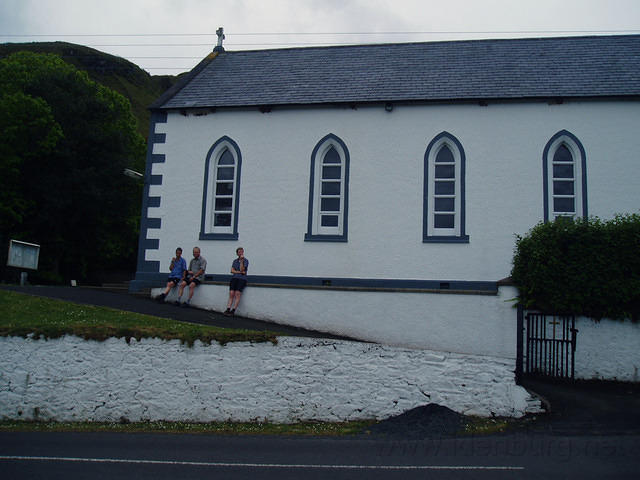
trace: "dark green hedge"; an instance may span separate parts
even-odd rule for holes
[[[516,247],[511,275],[512,279],[519,290],[519,302],[527,308],[536,308],[549,313],[569,313],[597,319],[606,318],[639,320],[640,314],[640,214],[617,215],[610,221],[602,221],[597,218],[574,220],[561,217],[552,222],[537,224],[525,237],[517,236]]]

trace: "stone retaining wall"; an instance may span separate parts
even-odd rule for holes
[[[125,418],[131,421],[157,420],[202,422],[227,420],[236,421],[266,420],[285,423],[306,420],[338,421],[364,419],[382,419],[428,403],[441,404],[463,414],[510,416],[519,417],[530,411],[539,411],[540,403],[514,383],[513,363],[505,359],[399,348],[365,343],[291,337],[279,337],[277,345],[266,343],[196,344],[190,347],[179,342],[148,339],[127,341],[113,338],[104,342],[88,341],[69,336],[56,340],[40,340],[11,337],[0,338],[0,419],[41,419],[61,421],[118,421]]]

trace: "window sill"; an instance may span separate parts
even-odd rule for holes
[[[229,234],[215,233],[200,233],[199,240],[238,240],[239,236],[237,232]]]
[[[307,242],[343,242],[345,243],[349,241],[346,235],[313,235],[306,233],[304,240]]]
[[[468,234],[463,236],[428,236],[423,238],[423,243],[470,243]]]

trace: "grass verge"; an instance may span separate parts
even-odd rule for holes
[[[488,435],[507,432],[520,425],[522,423],[518,419],[498,417],[500,418],[468,417],[466,417],[461,435]]]
[[[222,328],[189,323],[103,307],[76,304],[64,301],[28,295],[4,290],[0,290],[0,336],[13,336],[26,337],[32,335],[36,338],[54,339],[67,335],[73,335],[89,340],[103,341],[111,337],[125,338],[128,343],[132,338],[158,338],[166,340],[177,340],[192,346],[197,339],[206,344],[215,341],[223,345],[230,342],[268,342],[277,343],[277,338],[274,332]]]
[[[0,422],[0,431],[25,432],[33,431],[44,432],[103,432],[126,433],[155,433],[188,434],[237,435],[284,435],[307,436],[345,436],[359,434],[376,421],[329,422],[302,422],[291,424],[278,424],[266,422],[245,422],[241,423],[229,422],[196,423],[160,421],[148,422],[54,422],[20,421],[9,420]]]
[[[200,423],[163,421],[129,422],[124,419],[119,422],[67,422],[16,420],[0,420],[0,432],[96,432],[131,433],[201,434],[239,436],[244,435],[325,436],[343,436],[366,435],[371,433],[368,429],[379,421],[369,420],[342,422],[301,422],[289,424],[279,424],[267,422],[220,422]],[[463,437],[468,436],[483,436],[504,433],[522,427],[523,421],[519,419],[468,417],[458,432],[450,432],[447,436]]]

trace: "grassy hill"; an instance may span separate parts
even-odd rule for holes
[[[123,58],[112,55],[84,46],[63,42],[36,42],[32,43],[8,43],[0,44],[0,58],[7,56],[18,51],[30,51],[38,53],[49,53],[58,55],[65,61],[88,73],[90,78],[122,94],[130,100],[133,112],[138,120],[138,130],[145,139],[148,135],[150,114],[147,107],[165,91],[178,81],[178,76],[165,75],[159,76],[153,76],[141,69],[136,65]]]

